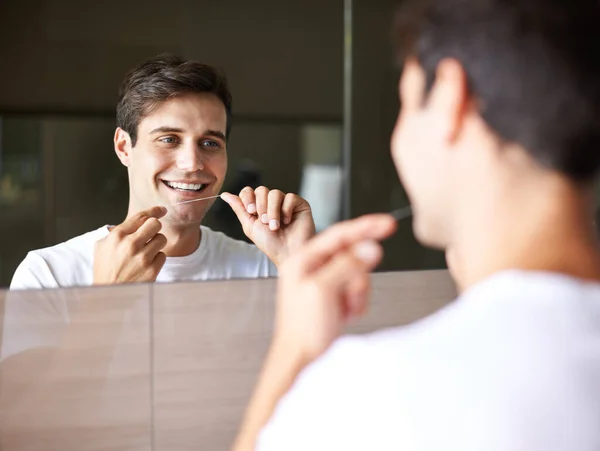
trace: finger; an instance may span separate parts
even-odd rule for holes
[[[226,192],[221,194],[221,198],[230,206],[236,215],[241,224],[244,231],[248,230],[255,218],[253,215],[248,212],[246,207],[242,201],[241,198],[232,194]]]
[[[153,265],[154,270],[155,268],[156,274],[158,274],[164,265],[167,259],[166,254],[162,252],[158,252],[154,259],[153,264]]]
[[[256,198],[257,214],[260,221],[265,224],[268,224],[268,216],[267,211],[268,199],[268,195],[269,189],[263,186],[259,186],[261,187],[256,188],[255,193]]]
[[[357,318],[363,316],[366,312],[368,308],[368,299],[371,287],[371,279],[368,275],[356,277],[351,281],[350,281],[347,287],[346,298],[346,311],[347,319]]]
[[[145,244],[144,249],[144,253],[151,259],[148,261],[153,261],[156,255],[165,247],[167,243],[167,239],[165,235],[158,233],[151,240]]]
[[[135,232],[145,223],[148,218],[154,218],[158,219],[163,217],[167,213],[167,209],[162,206],[156,206],[149,209],[139,212],[125,220],[125,221],[114,229],[112,230],[125,235],[129,235]]]
[[[371,270],[381,261],[383,253],[380,245],[373,241],[366,241],[345,251],[339,253],[315,273],[314,278],[315,283],[341,303],[339,307],[343,316],[346,320],[365,311],[368,298],[369,285],[368,281]]]
[[[323,232],[305,244],[303,248],[298,251],[295,258],[289,260],[295,263],[301,272],[306,273],[314,270],[326,262],[342,250],[366,240],[380,241],[390,236],[396,230],[396,222],[392,216],[385,214],[373,214],[336,224]]]
[[[157,277],[165,263],[167,258],[165,253],[162,252],[158,252],[147,269],[145,277],[142,281],[151,282],[155,281]]]
[[[294,213],[297,208],[304,206],[307,208],[310,208],[308,204],[304,199],[297,195],[293,193],[288,193],[285,197],[281,210],[283,218],[283,223],[287,225],[291,223]]]
[[[283,202],[285,198],[285,194],[279,190],[271,190],[268,194],[268,198],[267,213],[269,221],[269,227],[271,231],[279,230],[281,224],[280,219]]]
[[[321,267],[315,274],[315,278],[319,284],[323,284],[336,291],[346,290],[349,285],[358,275],[370,273],[382,259],[383,251],[380,244],[374,241],[368,240],[357,244],[346,250],[339,253],[326,264]]]
[[[247,212],[251,214],[256,214],[257,210],[256,205],[255,194],[254,190],[250,187],[245,187],[240,192],[239,196],[243,203]]]
[[[147,218],[146,220],[138,230],[131,235],[133,240],[134,248],[137,250],[142,249],[151,239],[155,237],[162,228],[162,225],[158,219],[154,218]]]

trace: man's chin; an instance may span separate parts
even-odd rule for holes
[[[186,212],[178,211],[170,206],[169,211],[165,217],[160,220],[165,225],[173,227],[199,226],[204,218],[206,212]]]
[[[424,221],[420,220],[418,217],[414,217],[413,222],[413,231],[415,238],[421,245],[432,249],[443,250],[446,246],[442,238],[440,233],[435,233],[440,231],[435,227],[433,227],[427,224],[424,224]]]

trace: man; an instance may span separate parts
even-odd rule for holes
[[[462,450],[594,451],[600,449],[600,256],[592,224],[592,182],[600,167],[600,6],[596,0],[433,0],[416,2],[402,11],[398,22],[405,65],[400,83],[401,110],[392,141],[392,156],[414,209],[414,233],[424,245],[452,251],[448,258],[461,293],[456,301],[430,317],[409,326],[370,335],[337,339],[347,321],[367,309],[369,272],[382,258],[378,241],[393,233],[394,221],[387,216],[369,216],[336,226],[313,240],[281,269],[274,340],[236,445],[235,450]]]
[[[114,138],[115,153],[128,171],[130,191],[129,210],[125,221],[115,227],[105,226],[56,246],[31,252],[17,269],[10,289],[44,288],[155,281],[163,282],[265,277],[276,274],[275,270],[292,250],[314,234],[314,224],[309,205],[299,196],[261,187],[255,190],[246,187],[238,196],[224,193],[222,199],[237,209],[242,208],[247,214],[239,216],[246,234],[257,247],[235,240],[199,225],[221,191],[227,168],[227,143],[231,126],[231,97],[225,75],[210,66],[172,56],[159,56],[142,64],[127,75],[121,88],[117,111],[117,127]]]
[[[161,282],[264,277],[276,274],[275,269],[313,234],[315,229],[309,205],[300,197],[261,187],[255,190],[246,187],[238,196],[221,192],[227,166],[227,142],[230,130],[231,98],[224,75],[212,67],[170,56],[160,56],[141,65],[128,75],[123,84],[117,109],[117,127],[114,139],[115,152],[128,171],[130,191],[129,212],[124,222],[114,227],[106,226],[51,248],[31,252],[16,271],[6,301],[0,356],[0,375],[3,386],[2,403],[3,425],[17,424],[25,430],[29,424],[45,424],[48,412],[64,412],[64,402],[54,394],[64,391],[63,382],[74,374],[86,374],[85,381],[67,385],[72,401],[67,410],[75,424],[93,424],[103,418],[115,418],[122,395],[115,395],[114,388],[104,380],[120,380],[123,374],[145,374],[148,370],[147,351],[148,329],[151,317],[147,291],[132,287],[116,301],[109,289],[91,296],[80,296],[77,290],[36,291],[24,295],[16,289],[62,287],[157,281]],[[219,194],[236,213],[246,234],[257,246],[233,240],[199,224]],[[66,436],[49,440],[45,435],[20,434],[19,429],[8,426],[3,429],[3,443],[15,449],[53,446],[63,450],[70,438]],[[142,376],[139,384],[128,386],[129,399],[138,399],[131,389],[144,398],[145,381]],[[174,313],[169,304],[161,314],[163,319]],[[92,399],[103,399],[99,406]]]

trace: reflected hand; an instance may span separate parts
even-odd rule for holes
[[[288,256],[292,254],[309,239],[315,234],[315,226],[310,206],[307,201],[295,194],[290,193],[286,194],[278,190],[270,190],[262,185],[255,190],[249,187],[244,188],[238,196],[225,192],[221,196],[224,201],[229,204],[239,220],[246,235],[278,268]]]
[[[159,233],[162,227],[158,219],[164,216],[168,211],[163,207],[154,207],[136,214],[114,228],[108,236],[96,243],[94,255],[94,285],[126,283],[155,281],[166,260],[166,255],[161,251],[167,243],[166,237]]]
[[[276,349],[283,349],[286,355],[296,357],[304,366],[320,356],[342,332],[349,319],[362,315],[367,309],[370,290],[370,273],[381,260],[383,253],[379,241],[388,237],[395,231],[396,222],[390,215],[368,215],[335,225],[310,241],[284,264],[280,272],[275,328],[273,342]]]

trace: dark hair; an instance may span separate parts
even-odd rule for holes
[[[500,138],[507,142],[519,143],[539,164],[562,173],[575,181],[591,181],[600,168],[600,3],[596,0],[418,0],[399,7],[397,18],[397,35],[400,58],[415,57],[426,72],[428,89],[432,87],[437,66],[441,60],[448,57],[457,59],[466,71],[470,92],[478,100],[481,116]]]
[[[229,137],[231,126],[232,99],[226,76],[222,71],[208,65],[193,61],[189,61],[175,55],[163,54],[146,61],[127,74],[119,90],[119,99],[117,107],[117,126],[126,131],[131,137],[132,145],[136,143],[138,126],[142,119],[148,115],[159,105],[163,102],[185,93],[214,93],[224,104],[227,116],[227,123],[226,136]]]

